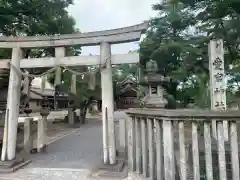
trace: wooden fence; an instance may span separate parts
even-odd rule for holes
[[[226,180],[228,179],[239,180],[239,162],[238,139],[238,122],[240,119],[240,112],[236,111],[220,112],[192,110],[168,110],[138,109],[133,109],[126,112],[131,118],[120,123],[120,146],[122,151],[127,155],[129,171],[137,172],[147,178],[157,180],[187,180],[191,179],[198,180],[202,179],[211,180]],[[217,121],[217,139],[212,138],[212,120]],[[223,121],[228,121],[228,131],[224,131]],[[225,141],[225,132],[229,133],[229,141]]]

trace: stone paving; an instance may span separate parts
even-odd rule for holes
[[[61,169],[63,170],[57,169],[48,169],[40,168],[37,168],[33,169],[25,169],[24,171],[22,170],[17,173],[17,175],[3,176],[0,177],[0,180],[144,180],[144,178],[135,174],[132,174],[130,172],[128,177],[124,179],[114,178],[97,178],[91,177],[91,172],[87,170],[79,170]]]
[[[46,153],[34,155],[30,157],[32,159],[32,163],[20,170],[12,174],[0,175],[0,180],[46,180],[44,179],[53,180],[105,180],[119,180],[123,178],[101,178],[92,176],[95,172],[97,167],[99,167],[102,163],[102,126],[101,121],[94,121],[89,121],[89,123],[79,128],[73,133],[49,145]],[[124,180],[138,180],[143,179],[131,173],[130,177],[129,177]],[[117,119],[127,116],[125,116],[123,113],[121,117],[116,113]]]
[[[33,163],[30,164],[30,166],[36,168],[36,167],[53,168],[68,168],[87,169],[92,168],[96,163],[101,164],[102,148],[102,136],[101,121],[93,121],[86,125],[84,125],[76,131],[76,133],[71,134],[51,144],[48,148],[47,154],[40,154],[34,155],[33,159]]]

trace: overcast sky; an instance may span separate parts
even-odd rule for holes
[[[141,23],[145,20],[147,20],[151,17],[155,15],[151,8],[152,4],[159,2],[161,0],[75,0],[75,4],[69,8],[69,13],[75,18],[77,26],[80,30],[82,32],[96,31],[116,28],[120,28],[126,26],[130,26],[136,24]],[[134,50],[138,48],[138,43],[127,43],[129,44],[115,45],[112,46],[112,53],[120,54],[128,52],[130,50]],[[89,53],[93,54],[99,54],[99,47],[89,47],[83,49],[83,54],[89,55]]]

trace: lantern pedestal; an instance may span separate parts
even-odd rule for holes
[[[145,96],[143,100],[145,104],[145,107],[150,108],[165,108],[166,104],[167,104],[167,100],[161,97],[160,97],[156,94],[153,94]]]

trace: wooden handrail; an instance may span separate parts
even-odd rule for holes
[[[187,109],[167,110],[169,109],[156,109],[141,108],[137,109],[131,109],[125,112],[130,116],[146,117],[151,118],[169,118],[169,120],[187,120],[191,119],[194,120],[198,120],[217,119],[221,120],[226,119],[233,119],[237,121],[239,119],[240,121],[240,111],[233,110],[223,111],[223,112],[207,110]]]

